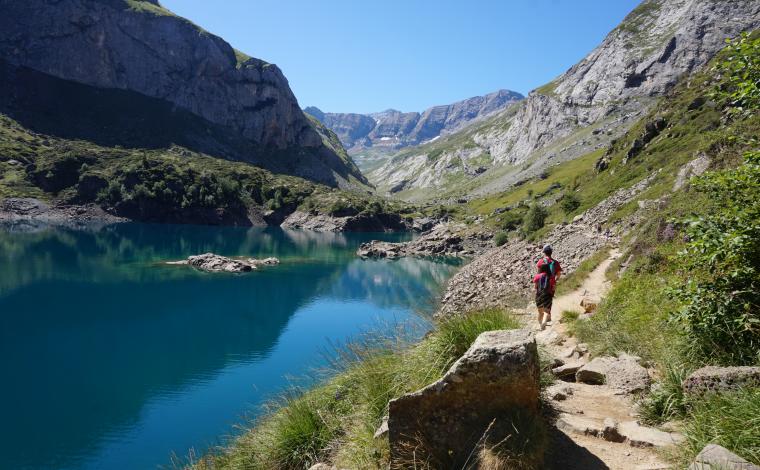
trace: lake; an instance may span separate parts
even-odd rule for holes
[[[360,243],[375,238],[391,241],[409,239],[407,234],[324,234],[276,229],[155,225],[129,223],[80,229],[13,227],[0,229],[0,362],[3,378],[0,390],[0,467],[18,469],[147,469],[169,464],[172,452],[184,458],[192,447],[199,453],[236,432],[234,426],[260,413],[262,403],[323,365],[332,348],[369,331],[388,331],[405,323],[422,324],[417,334],[424,333],[425,315],[431,313],[446,281],[457,270],[456,264],[417,259],[361,260],[354,253]],[[207,252],[230,256],[279,257],[282,264],[243,274],[202,273],[186,266],[167,266],[163,262]]]

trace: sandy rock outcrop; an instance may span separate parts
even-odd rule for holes
[[[484,332],[480,335],[469,349],[440,380],[416,392],[405,395],[389,402],[389,435],[392,463],[427,461],[436,468],[460,468],[484,433],[488,433],[488,442],[498,442],[513,431],[510,418],[520,414],[528,416],[538,413],[539,393],[539,363],[536,343],[532,333],[526,330]]]

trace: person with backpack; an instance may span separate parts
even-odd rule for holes
[[[538,311],[538,321],[542,331],[550,320],[551,322],[551,310],[557,281],[561,275],[562,270],[559,262],[552,258],[553,248],[548,244],[543,247],[543,257],[538,261],[537,266],[538,273],[532,278],[536,288],[536,304]]]

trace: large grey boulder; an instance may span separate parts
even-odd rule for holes
[[[449,370],[440,380],[416,392],[405,395],[389,402],[389,436],[392,465],[403,465],[415,461],[426,461],[436,468],[460,468],[485,434],[488,442],[498,442],[514,432],[511,418],[519,415],[538,420],[539,390],[539,363],[536,342],[530,330],[489,331],[481,334],[470,348]]]
[[[702,394],[708,392],[715,392],[735,390],[743,386],[760,386],[760,367],[720,367],[708,366],[697,370],[684,380],[683,385],[684,392],[688,394]]]
[[[749,462],[734,454],[725,448],[715,444],[707,444],[697,456],[694,461],[688,468],[688,470],[760,470],[760,467]]]
[[[579,369],[576,373],[576,381],[585,383],[598,385],[605,384],[625,394],[635,393],[644,391],[649,387],[651,380],[646,369],[637,363],[632,357],[624,355],[618,358],[610,357],[600,357],[594,359]]]

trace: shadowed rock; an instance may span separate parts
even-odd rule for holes
[[[527,330],[485,332],[479,336],[470,348],[449,370],[442,379],[420,390],[391,401],[389,405],[389,435],[392,465],[403,466],[415,461],[427,461],[437,468],[460,468],[473,450],[482,442],[499,442],[515,431],[512,420],[524,418],[536,420],[539,400],[539,364],[536,343],[532,333]]]

